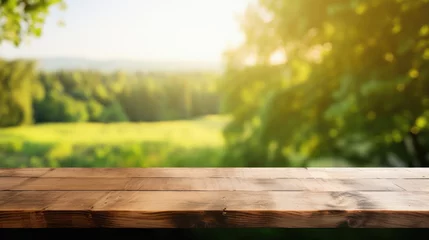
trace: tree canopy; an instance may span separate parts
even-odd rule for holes
[[[0,61],[0,128],[23,125],[34,123],[59,122],[119,122],[130,121],[134,122],[185,119],[218,113],[218,93],[211,88],[219,81],[217,73],[152,73],[127,73],[120,71],[109,73],[104,73],[96,71],[75,71],[37,72],[35,62],[19,60],[11,61]]]
[[[49,13],[52,6],[57,5],[61,6],[61,8],[65,8],[65,2],[62,0],[0,0],[0,44],[4,41],[12,42],[16,46],[20,45],[25,36],[33,36],[37,37],[41,36],[46,17]]]
[[[225,131],[230,156],[252,159],[248,165],[308,166],[312,161],[329,158],[343,158],[355,166],[386,165],[429,166],[428,154],[423,146],[428,146],[429,92],[429,4],[429,0],[326,0],[322,1],[304,0],[260,0],[257,4],[249,7],[243,19],[242,29],[246,36],[246,42],[242,46],[227,53],[228,67],[225,77],[225,110],[233,113],[234,120]]]

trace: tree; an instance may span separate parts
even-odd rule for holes
[[[33,113],[32,104],[33,91],[37,89],[32,86],[32,79],[34,79],[35,71],[35,63],[31,61],[12,61],[6,62],[0,60],[0,127],[5,127],[28,124],[32,123],[32,117]]]
[[[64,9],[65,8],[65,4],[63,0],[0,0],[0,44],[4,41],[9,41],[17,46],[20,45],[24,36],[34,36],[39,37],[42,33],[43,25],[51,7],[58,4]]]
[[[129,121],[128,117],[124,111],[122,107],[118,101],[115,101],[111,103],[111,105],[105,107],[103,111],[100,116],[100,120],[105,123],[118,122],[127,122]]]
[[[18,125],[31,123],[33,115],[32,110],[32,97],[42,98],[41,85],[34,81],[35,69],[35,62],[16,61],[6,62],[0,61],[0,127],[14,126]],[[62,0],[0,0],[0,44],[4,42],[11,42],[17,46],[21,43],[24,36],[40,36],[46,15],[50,7],[57,4],[65,5]]]
[[[304,0],[260,0],[258,4],[249,8],[244,17],[242,28],[246,36],[246,44],[226,54],[228,66],[224,90],[226,111],[233,113],[234,119],[225,132],[230,155],[253,159],[252,165],[307,166],[317,159],[330,158],[341,158],[356,166],[388,166],[395,164],[410,166],[429,166],[428,151],[423,147],[429,144],[429,131],[427,122],[429,118],[429,92],[427,87],[429,82],[429,17],[429,0],[326,0],[322,1]],[[393,159],[400,159],[400,163],[394,163]]]

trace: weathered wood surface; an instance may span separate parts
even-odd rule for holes
[[[121,168],[117,169],[99,168],[24,168],[20,169],[0,169],[0,228],[45,228],[68,227],[141,228],[244,227],[323,228],[346,227],[375,228],[429,228],[429,168],[217,168]]]

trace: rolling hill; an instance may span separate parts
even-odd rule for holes
[[[179,61],[148,61],[126,60],[93,60],[82,58],[45,58],[36,60],[39,62],[39,69],[47,71],[53,71],[62,69],[65,70],[85,70],[89,69],[93,70],[97,70],[105,72],[109,72],[118,70],[133,71],[222,71],[222,64],[217,62],[201,62]]]

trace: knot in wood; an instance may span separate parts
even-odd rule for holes
[[[347,225],[351,228],[357,228],[361,226],[362,223],[363,222],[358,219],[353,217],[351,217],[347,219]]]

